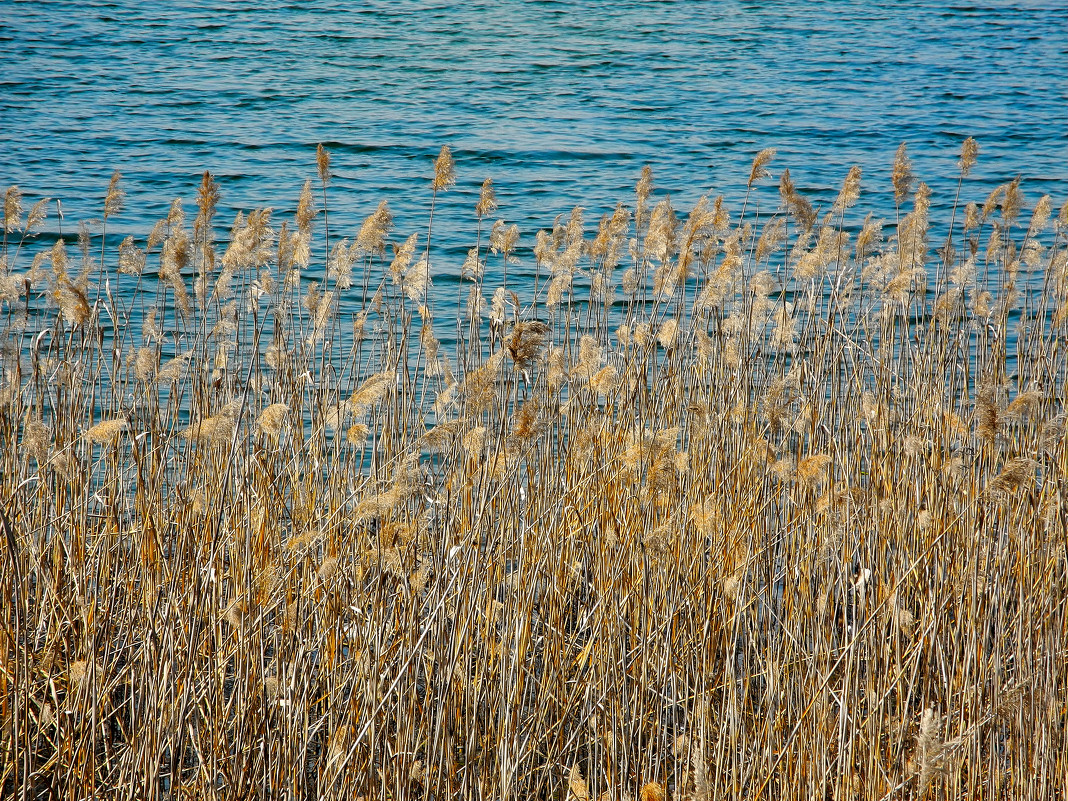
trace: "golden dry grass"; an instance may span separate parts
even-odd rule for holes
[[[1018,180],[930,225],[930,197],[902,147],[895,158],[891,190],[899,218],[883,223],[856,211],[862,176],[851,169],[829,214],[814,207],[782,172],[780,213],[758,218],[750,194],[766,192],[774,150],[757,155],[737,218],[719,197],[680,217],[644,170],[633,198],[588,230],[579,208],[529,242],[496,214],[491,182],[479,194],[461,299],[435,294],[433,230],[399,233],[384,202],[351,239],[330,235],[309,180],[291,221],[260,208],[240,216],[220,242],[213,223],[220,190],[206,173],[191,226],[179,201],[144,241],[82,230],[79,242],[32,249],[46,206],[7,191],[0,289],[0,519],[4,540],[0,571],[0,795],[16,798],[733,798],[1055,798],[1067,776],[1065,383],[1068,304],[1068,218],[1042,197],[1027,217]],[[538,287],[482,284],[518,258],[537,260]],[[432,196],[455,185],[455,163],[446,147],[436,160]],[[125,199],[117,175],[108,187],[101,218],[114,229]],[[316,160],[322,203],[327,203],[331,156],[320,146]],[[977,153],[970,139],[961,156],[962,195]],[[455,327],[459,346],[443,346],[438,335]]]

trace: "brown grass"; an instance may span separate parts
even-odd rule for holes
[[[944,221],[945,246],[931,250],[930,193],[899,150],[890,187],[900,218],[884,225],[856,211],[861,175],[852,169],[830,213],[822,215],[782,173],[780,214],[747,214],[775,151],[758,154],[738,219],[719,198],[679,216],[643,170],[631,215],[622,204],[587,237],[581,208],[526,242],[516,227],[482,220],[498,208],[489,181],[478,198],[462,298],[440,298],[430,222],[418,238],[395,231],[385,202],[350,239],[330,239],[324,226],[331,156],[318,149],[321,212],[307,183],[292,221],[259,209],[240,216],[221,242],[212,227],[219,187],[205,174],[191,230],[179,202],[145,241],[85,233],[76,257],[60,242],[29,263],[44,206],[24,218],[21,192],[6,192],[0,295],[0,523],[4,539],[0,570],[0,796],[16,798],[932,798],[1055,798],[1068,774],[1065,377],[1068,312],[1068,219],[1044,197],[1027,217],[1018,180]],[[487,287],[482,280],[534,257],[540,282]],[[117,175],[108,187],[101,215],[116,230],[125,198]],[[454,186],[455,164],[446,147],[436,161],[433,196]],[[977,159],[970,139],[960,161],[965,174]],[[440,342],[455,316],[460,346]]]

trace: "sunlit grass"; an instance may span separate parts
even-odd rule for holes
[[[1068,218],[1044,196],[1026,214],[1019,180],[966,204],[974,142],[963,150],[960,193],[948,220],[928,221],[929,189],[914,180],[904,148],[896,155],[892,186],[897,218],[879,222],[859,211],[861,171],[851,169],[832,208],[816,210],[781,173],[777,214],[757,216],[775,152],[758,155],[737,211],[710,197],[681,218],[644,170],[632,198],[591,226],[579,207],[533,239],[501,219],[489,180],[475,206],[460,298],[436,290],[435,230],[397,232],[384,202],[352,233],[328,228],[330,157],[322,148],[291,220],[261,208],[239,216],[226,236],[216,232],[217,184],[205,174],[192,223],[178,200],[146,239],[118,236],[124,200],[118,175],[108,187],[99,225],[48,248],[36,244],[48,201],[26,210],[16,187],[7,191],[0,290],[0,523],[6,540],[0,570],[0,787],[5,798],[643,798],[1051,798],[1065,789],[1066,757],[1066,324],[1068,320]],[[448,149],[436,161],[432,197],[454,186]],[[536,284],[513,278],[517,258],[536,262]]]

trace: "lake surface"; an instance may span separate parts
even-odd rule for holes
[[[65,233],[74,233],[79,218],[98,218],[109,174],[120,169],[130,198],[108,230],[144,234],[176,196],[192,202],[201,171],[212,170],[224,190],[218,225],[222,236],[236,210],[267,205],[288,216],[305,178],[315,177],[315,143],[325,142],[334,158],[330,199],[332,232],[350,236],[382,197],[396,214],[396,240],[426,227],[433,157],[443,143],[455,149],[458,183],[437,205],[435,272],[453,274],[474,238],[473,207],[482,178],[493,177],[501,204],[498,215],[521,226],[522,272],[533,270],[534,233],[579,203],[591,224],[619,200],[628,201],[643,163],[653,165],[658,192],[669,192],[682,213],[704,192],[724,193],[737,211],[753,155],[763,147],[778,147],[773,174],[788,166],[797,185],[818,204],[831,199],[851,163],[862,165],[865,190],[857,209],[893,216],[889,177],[895,147],[907,141],[917,175],[934,189],[932,218],[946,217],[955,192],[960,141],[971,134],[981,144],[980,162],[965,187],[964,200],[982,200],[991,188],[1022,173],[1028,202],[1049,191],[1059,207],[1068,191],[1068,3],[1008,2],[969,6],[908,0],[880,7],[852,0],[824,2],[431,2],[283,3],[0,2],[0,38],[5,56],[0,82],[0,183],[20,185],[30,200],[46,195],[63,200]],[[758,200],[770,212],[778,199],[771,184]],[[52,214],[46,232],[54,237],[60,221]]]

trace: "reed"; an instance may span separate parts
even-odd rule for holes
[[[319,208],[309,179],[289,220],[256,208],[217,233],[218,184],[205,173],[191,227],[179,200],[146,238],[120,237],[125,196],[116,173],[103,198],[99,230],[84,226],[77,241],[37,244],[48,201],[25,208],[17,186],[6,191],[0,288],[0,523],[5,538],[0,566],[0,795],[13,798],[434,798],[679,799],[1057,797],[1068,774],[1065,376],[1068,315],[1068,212],[1043,196],[1028,217],[1019,179],[960,209],[978,148],[968,139],[960,156],[961,184],[948,221],[930,222],[930,189],[914,177],[904,145],[893,160],[893,221],[863,215],[860,169],[852,168],[828,211],[805,199],[785,171],[773,182],[774,150],[756,155],[737,217],[722,198],[704,198],[683,215],[643,171],[634,196],[588,229],[580,207],[531,238],[501,219],[490,180],[472,204],[472,242],[459,299],[438,291],[434,231],[397,232],[385,201],[351,234],[326,232],[331,155],[318,147]],[[453,155],[443,147],[427,192],[456,191]],[[535,277],[528,285],[507,275],[519,259]]]

